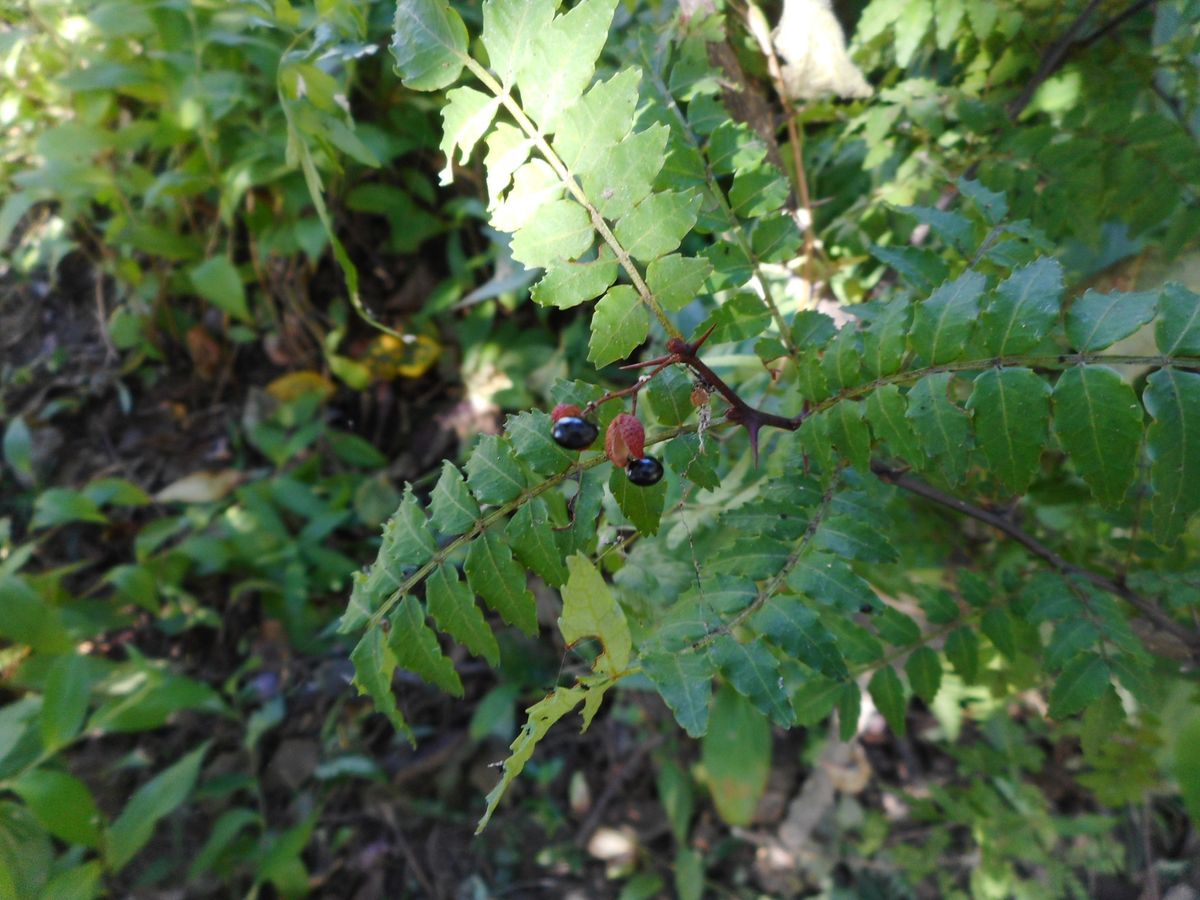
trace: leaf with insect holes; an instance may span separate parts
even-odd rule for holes
[[[576,554],[568,558],[567,565],[570,575],[562,590],[563,612],[558,622],[564,640],[568,646],[573,646],[582,638],[595,637],[600,641],[603,651],[594,665],[595,671],[614,677],[628,669],[631,652],[632,640],[624,613],[600,573],[584,555]]]

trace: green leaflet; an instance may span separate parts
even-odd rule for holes
[[[716,668],[706,651],[685,650],[679,652],[647,654],[640,659],[643,671],[654,684],[680,725],[693,738],[702,736],[708,728],[711,681]]]
[[[1097,654],[1088,652],[1079,654],[1064,668],[1050,693],[1048,713],[1052,718],[1064,718],[1079,712],[1099,698],[1109,684],[1110,678],[1109,667],[1102,657]]]
[[[555,17],[550,23],[539,28],[532,44],[518,45],[511,52],[517,54],[515,78],[525,112],[546,134],[556,130],[556,121],[560,113],[579,98],[593,77],[595,63],[606,42],[617,0],[583,0],[566,13]],[[515,6],[520,6],[525,0],[508,0]]]
[[[973,412],[975,436],[991,467],[1003,485],[1013,494],[1024,493],[1037,469],[1045,442],[1049,411],[1050,388],[1044,380],[1028,369],[1020,368],[988,369],[976,378],[966,407]]]
[[[821,623],[816,613],[795,597],[784,594],[778,594],[768,598],[749,620],[753,628],[792,658],[832,678],[838,679],[848,677],[848,671],[832,635]]]
[[[1149,292],[1100,294],[1090,289],[1071,303],[1066,316],[1066,333],[1072,347],[1080,351],[1094,351],[1103,349],[1130,335],[1154,317],[1157,305],[1157,294]]]
[[[994,608],[987,611],[981,619],[981,630],[1003,656],[1010,660],[1015,658],[1017,650],[1013,621],[1012,617],[1005,608]]]
[[[863,368],[872,377],[880,377],[892,374],[901,367],[907,348],[907,337],[912,315],[912,305],[904,298],[896,298],[885,303],[882,314],[872,321],[869,328],[862,333],[863,355]]]
[[[922,646],[913,651],[906,662],[905,671],[912,691],[927,705],[932,704],[940,688],[942,677],[942,666],[937,653],[929,647]]]
[[[440,0],[397,0],[394,34],[391,50],[396,61],[398,71],[405,86],[413,90],[429,91],[444,88],[457,80],[467,57],[467,32],[459,15],[447,3]]]
[[[512,173],[512,186],[501,200],[495,202],[491,214],[491,224],[501,231],[513,233],[533,220],[542,206],[562,198],[565,189],[548,163],[541,159],[534,158],[518,166]]]
[[[886,641],[895,646],[901,647],[917,643],[921,638],[920,629],[915,620],[891,606],[885,605],[874,613],[873,620],[877,633]]]
[[[587,262],[564,260],[550,266],[543,277],[532,289],[532,299],[540,305],[567,309],[594,298],[605,292],[616,279],[619,269],[618,264],[607,246],[601,246],[597,259]]]
[[[732,825],[746,825],[750,823],[767,784],[770,771],[772,745],[770,724],[766,718],[728,685],[723,685],[716,695],[710,726],[701,744],[701,757],[714,803],[722,819]]]
[[[857,612],[862,605],[873,605],[876,596],[868,584],[851,570],[846,563],[834,556],[816,552],[810,552],[801,557],[787,578],[788,584],[795,590],[822,604],[846,612]]]
[[[429,614],[440,629],[476,656],[485,659],[493,668],[499,664],[500,656],[499,648],[493,633],[476,603],[474,594],[461,580],[456,569],[450,564],[443,564],[430,575],[426,582],[426,597]]]
[[[368,629],[360,639],[350,656],[355,672],[353,683],[361,694],[368,694],[376,709],[387,717],[393,728],[415,746],[415,736],[398,708],[392,688],[392,679],[398,663],[381,628],[373,627]]]
[[[618,222],[614,231],[617,239],[630,255],[639,261],[648,262],[676,249],[695,223],[702,197],[695,191],[681,192],[667,192],[650,195]]]
[[[425,623],[425,610],[418,599],[405,595],[389,617],[390,630],[388,644],[399,666],[414,673],[430,684],[457,697],[463,696],[463,686],[451,660],[442,653],[436,634]]]
[[[592,319],[588,359],[598,368],[627,357],[647,338],[649,331],[649,314],[634,289],[627,285],[617,285],[609,290],[596,306]]]
[[[1055,433],[1078,473],[1101,504],[1109,508],[1120,505],[1135,477],[1137,454],[1142,441],[1143,414],[1132,389],[1115,370],[1100,366],[1079,366],[1063,372],[1054,388],[1053,396]]]
[[[509,521],[506,530],[506,536],[520,561],[549,584],[556,587],[567,580],[567,571],[563,561],[562,549],[551,526],[549,513],[545,503],[541,498],[535,498],[522,506]]]
[[[712,263],[704,257],[692,258],[671,254],[654,259],[647,267],[646,278],[648,286],[661,306],[670,313],[681,310],[696,298],[712,269]]]
[[[571,199],[561,199],[539,205],[536,215],[514,233],[510,247],[513,258],[530,268],[548,267],[563,260],[579,258],[592,246],[594,235],[589,214],[583,206]]]
[[[908,407],[907,416],[928,458],[940,465],[949,483],[954,486],[962,481],[969,461],[970,435],[970,420],[967,413],[949,400],[947,391],[952,379],[951,373],[937,373],[922,377],[907,394]],[[916,465],[920,465],[921,460],[908,460]]]
[[[662,167],[668,134],[667,126],[656,124],[623,140],[582,174],[582,188],[603,217],[610,220],[618,220],[625,216],[649,195],[656,176]]]
[[[861,693],[857,684],[853,680],[841,684],[837,700],[837,707],[839,719],[839,738],[843,741],[848,741],[854,738],[858,728],[858,722],[861,712]]]
[[[609,480],[609,488],[622,512],[641,534],[649,536],[657,533],[665,503],[667,483],[666,477],[656,484],[648,487],[637,486],[630,482],[624,471],[613,467]]]
[[[871,255],[899,273],[904,281],[918,291],[924,292],[931,290],[948,276],[948,267],[943,259],[932,251],[910,246],[886,247],[872,245],[868,248]]]
[[[988,352],[998,355],[1026,353],[1038,346],[1057,322],[1063,286],[1062,268],[1057,261],[1048,257],[1043,257],[1016,271],[997,288],[995,296],[987,305],[982,316],[981,333]]]
[[[572,646],[585,637],[597,637],[604,648],[594,667],[595,671],[615,678],[629,667],[632,644],[629,628],[623,611],[599,572],[583,554],[576,554],[568,558],[567,564],[570,574],[562,591],[563,611],[558,623],[566,645]]]
[[[565,111],[552,142],[553,148],[568,170],[577,175],[590,171],[601,161],[608,157],[612,148],[628,135],[633,125],[641,73],[636,67],[621,71],[606,81],[596,83],[574,104]]]
[[[1150,460],[1151,508],[1153,514],[1155,540],[1163,546],[1173,544],[1184,530],[1190,517],[1200,506],[1200,451],[1200,375],[1167,367],[1156,371],[1148,377],[1142,401],[1154,421],[1146,432],[1147,452]]]
[[[779,674],[779,663],[760,636],[744,643],[737,642],[731,635],[723,635],[717,638],[710,650],[713,660],[740,695],[747,698],[761,713],[786,728],[795,720]]]
[[[708,563],[707,568],[716,574],[730,574],[759,580],[771,577],[782,569],[788,559],[791,549],[789,545],[760,535],[735,539],[732,545],[725,547]]]
[[[580,687],[558,687],[542,700],[527,709],[527,720],[517,737],[510,746],[511,754],[504,762],[502,778],[487,796],[487,807],[476,829],[476,834],[481,833],[486,827],[505,792],[514,779],[519,775],[530,758],[537,744],[557,721],[577,707],[585,698],[588,689]]]
[[[1159,298],[1158,307],[1159,314],[1155,332],[1157,345],[1164,355],[1200,355],[1200,296],[1179,284],[1170,283],[1163,288]]]
[[[978,640],[974,632],[966,627],[960,627],[948,635],[944,647],[947,658],[961,679],[968,684],[975,683],[978,676],[979,662]]]
[[[541,475],[551,475],[559,473],[577,461],[578,454],[564,449],[555,442],[552,435],[553,424],[549,415],[540,409],[509,416],[505,423],[505,434],[511,442],[520,458],[535,472]]]
[[[479,519],[481,513],[477,502],[463,480],[461,472],[450,461],[443,461],[441,474],[431,494],[430,510],[431,510],[430,523],[441,535],[456,535],[464,533]]]
[[[670,426],[679,425],[691,417],[695,410],[691,402],[692,384],[689,378],[677,367],[671,367],[664,371],[648,384],[644,396],[651,406],[654,415],[660,424]]]
[[[447,104],[442,108],[443,136],[440,147],[446,158],[445,168],[439,173],[440,184],[446,185],[452,181],[452,168],[455,150],[461,148],[461,162],[465,164],[474,147],[488,129],[499,107],[500,99],[467,87],[459,87],[447,92]]]
[[[874,524],[851,515],[836,515],[822,522],[814,535],[813,545],[838,557],[876,563],[887,563],[896,561],[898,556],[885,535],[881,534]]]
[[[859,401],[843,400],[821,414],[827,423],[829,438],[835,451],[847,459],[852,466],[862,472],[869,471],[870,457],[870,433],[863,419],[863,404]]]
[[[518,127],[500,121],[485,139],[487,150],[485,157],[486,183],[489,200],[488,210],[494,210],[500,202],[503,193],[511,183],[514,173],[526,163],[534,144]]]
[[[902,737],[906,732],[906,723],[905,712],[907,705],[907,700],[899,677],[891,666],[883,666],[875,671],[868,685],[868,691],[877,708],[884,717],[895,734]]]
[[[866,400],[866,418],[876,438],[886,444],[893,455],[919,466],[925,457],[907,416],[907,401],[897,385],[884,385],[871,393]]]
[[[1067,662],[1094,646],[1100,635],[1096,626],[1086,618],[1080,617],[1060,622],[1055,628],[1045,648],[1043,657],[1046,670],[1053,671],[1061,669]]]
[[[484,503],[499,504],[512,500],[525,490],[525,478],[519,465],[513,457],[509,444],[494,435],[483,435],[466,463],[467,483],[478,500]]]
[[[982,274],[968,270],[953,281],[941,285],[923,302],[917,306],[909,339],[911,349],[927,363],[938,364],[960,357],[966,348],[968,339],[975,325],[978,313],[978,301],[984,290],[985,279]]]
[[[1003,193],[991,191],[978,182],[961,177],[957,183],[958,188],[962,195],[970,200],[991,226],[1002,220],[1008,213],[1008,205],[1006,197]],[[988,28],[979,27],[985,36],[991,27],[989,23]]]
[[[826,621],[838,644],[839,648],[848,662],[864,666],[873,664],[883,659],[885,651],[881,643],[865,629],[849,619],[840,617],[831,617]]]
[[[505,87],[512,86],[515,75],[528,48],[552,22],[557,5],[553,0],[485,0],[482,10],[483,29],[481,38],[487,53],[490,66]]]
[[[525,572],[513,559],[509,546],[489,530],[471,542],[464,567],[471,587],[507,622],[532,635],[538,633],[534,597],[526,586]]]
[[[834,390],[855,386],[861,382],[862,351],[860,347],[860,336],[857,328],[849,325],[840,330],[827,345],[822,360],[822,367],[828,385]]]
[[[822,677],[815,677],[807,680],[792,693],[791,701],[795,712],[797,724],[807,727],[815,726],[827,718],[842,694],[845,683],[839,680],[833,680]]]

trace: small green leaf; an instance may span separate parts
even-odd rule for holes
[[[482,41],[486,49],[490,66],[505,87],[510,86],[516,73],[521,66],[523,57],[540,34],[551,25],[557,4],[552,0],[524,0],[520,3],[509,0],[485,0],[482,11]]]
[[[811,552],[801,557],[787,578],[788,584],[795,590],[823,604],[845,612],[857,612],[861,606],[873,604],[877,598],[868,584],[851,570],[849,566],[838,558],[822,553]]]
[[[597,259],[586,262],[566,260],[555,263],[550,266],[541,280],[534,285],[531,294],[533,300],[540,305],[564,309],[571,308],[596,297],[605,292],[616,279],[619,267],[608,247],[602,247]]]
[[[596,306],[592,320],[588,359],[598,368],[627,357],[645,340],[649,332],[649,315],[635,290],[630,285],[618,285],[611,288]]]
[[[874,525],[850,515],[837,515],[822,522],[816,532],[813,541],[814,546],[840,557],[868,562],[884,563],[897,561],[898,556],[885,535],[881,534]]]
[[[912,691],[927,705],[932,704],[940,688],[942,677],[942,666],[937,653],[929,647],[919,647],[910,654],[905,669]]]
[[[709,789],[720,817],[729,825],[749,825],[765,789],[770,771],[772,746],[770,723],[759,711],[728,685],[722,685],[716,696],[709,727],[701,745],[701,757]]]
[[[486,152],[485,157],[486,183],[489,200],[488,210],[494,210],[500,204],[502,195],[512,181],[514,173],[526,164],[534,144],[533,140],[517,127],[501,121],[485,138]]]
[[[33,467],[32,436],[23,416],[14,416],[6,427],[3,439],[3,452],[5,461],[14,472],[28,482],[33,482],[35,475]]]
[[[67,653],[57,657],[51,665],[46,679],[41,716],[41,733],[43,745],[47,751],[55,751],[68,743],[78,734],[86,715],[91,690],[90,667],[86,658],[76,653]]]
[[[929,250],[908,246],[885,247],[871,244],[868,248],[871,255],[899,274],[902,280],[916,290],[922,292],[931,290],[945,279],[949,270],[944,260],[937,254]]]
[[[397,0],[393,39],[391,48],[402,83],[411,90],[426,91],[438,90],[451,84],[458,78],[467,57],[467,31],[460,17],[445,0]]]
[[[477,657],[482,657],[494,668],[499,664],[500,654],[496,638],[476,603],[474,594],[461,580],[456,569],[450,564],[443,564],[430,575],[426,583],[426,595],[429,614],[439,628]]]
[[[1057,322],[1063,287],[1063,275],[1061,265],[1051,257],[1042,257],[1015,272],[997,288],[995,297],[987,304],[982,317],[981,329],[988,352],[1001,355],[1026,353],[1039,345]]]
[[[490,530],[471,542],[465,564],[465,569],[471,587],[508,623],[534,636],[537,632],[537,621],[534,597],[527,587],[524,569],[515,563],[509,546]]]
[[[355,671],[353,682],[360,694],[369,695],[377,710],[386,716],[394,729],[415,746],[415,737],[398,707],[392,688],[392,678],[398,664],[381,628],[372,627],[367,630],[350,655]]]
[[[1020,368],[988,369],[976,377],[966,408],[972,411],[977,441],[998,478],[1011,493],[1020,494],[1027,488],[1038,468],[1042,449],[1045,444],[1049,410],[1050,388],[1044,380],[1029,369]]]
[[[906,719],[905,714],[907,703],[902,684],[894,669],[890,666],[884,666],[876,671],[869,681],[868,690],[877,708],[882,714],[895,734],[901,737],[906,734]]]
[[[576,554],[566,559],[570,575],[562,590],[563,612],[557,623],[568,647],[587,637],[598,638],[604,649],[594,667],[596,671],[614,677],[628,669],[632,644],[629,628],[623,611],[599,572],[583,554]]]
[[[777,573],[784,567],[791,551],[790,546],[779,541],[759,535],[753,537],[741,537],[735,540],[733,544],[723,549],[709,564],[710,571],[720,574],[732,574],[754,579],[765,579]]]
[[[686,650],[681,652],[647,654],[641,658],[642,670],[653,683],[681,726],[693,738],[702,737],[708,728],[711,681],[716,668],[706,652]]]
[[[713,644],[710,650],[713,659],[735,689],[765,715],[784,727],[790,727],[794,722],[794,716],[780,676],[778,660],[770,652],[761,638],[742,643],[727,635],[722,635]]]
[[[80,492],[63,488],[51,488],[40,492],[34,504],[34,514],[29,526],[31,531],[79,521],[102,524],[108,521],[96,502]]]
[[[974,204],[989,225],[994,225],[1003,219],[1008,213],[1007,199],[1003,193],[991,191],[978,182],[961,177],[957,183],[960,193]],[[993,15],[985,24],[976,25],[976,29],[981,41],[991,32],[991,26],[995,20]],[[991,5],[984,3],[977,6],[986,8]],[[968,10],[974,14],[973,6]]]
[[[873,621],[879,636],[892,645],[900,647],[917,643],[921,638],[920,629],[915,620],[891,606],[886,605],[874,614]]]
[[[863,405],[861,401],[841,400],[822,414],[828,419],[828,433],[834,449],[856,469],[861,472],[869,471],[870,461],[870,432],[863,420]]]
[[[425,514],[415,496],[411,485],[406,485],[404,498],[397,510],[384,526],[383,538],[378,561],[392,573],[402,572],[422,565],[430,559],[436,551],[436,546]]]
[[[589,215],[586,209],[572,199],[559,199],[541,205],[534,216],[514,233],[510,247],[512,257],[529,268],[547,267],[565,260],[576,259],[586,253],[594,242],[594,233]]]
[[[651,536],[658,531],[666,497],[666,479],[647,487],[635,485],[629,480],[625,472],[614,467],[609,479],[609,487],[621,511],[638,530],[642,535]]]
[[[656,124],[621,141],[592,168],[584,173],[582,179],[583,190],[604,218],[613,221],[622,219],[649,195],[656,176],[662,167],[669,130],[665,125]]]
[[[562,585],[569,575],[563,561],[563,552],[556,538],[545,502],[540,498],[535,498],[521,506],[508,523],[505,534],[517,557],[525,565],[552,586]]]
[[[968,270],[956,279],[939,287],[923,302],[917,305],[910,337],[911,348],[928,364],[940,364],[960,357],[966,349],[968,340],[978,318],[978,302],[987,281],[982,274]]]
[[[896,372],[902,364],[907,349],[906,342],[913,312],[911,304],[905,298],[896,298],[886,302],[880,315],[870,323],[870,327],[862,333],[864,371],[873,377],[883,377]]]
[[[247,305],[244,288],[241,278],[233,264],[226,256],[216,256],[196,265],[189,270],[189,278],[193,288],[197,294],[231,316],[248,324],[254,324]]]
[[[463,686],[451,660],[442,653],[436,634],[425,623],[425,610],[418,599],[406,595],[389,616],[390,630],[388,644],[399,666],[414,673],[430,684],[457,697],[463,696]]]
[[[492,504],[501,504],[509,501],[521,494],[525,487],[525,477],[514,458],[509,444],[492,435],[485,434],[480,439],[466,465],[468,486],[480,502]]]
[[[532,755],[537,744],[555,723],[578,706],[584,699],[588,691],[580,687],[559,687],[537,703],[527,709],[527,720],[517,737],[510,746],[511,754],[504,762],[502,778],[487,796],[487,807],[476,829],[476,834],[481,833],[486,827],[508,787],[521,772]]]
[[[1200,296],[1177,283],[1169,283],[1163,288],[1158,301],[1158,317],[1156,325],[1156,342],[1163,355],[1200,356]]]
[[[970,420],[967,413],[948,399],[948,389],[953,377],[950,373],[936,373],[922,377],[907,394],[908,411],[907,415],[927,457],[941,466],[949,482],[956,486],[964,477],[968,463],[970,443]],[[920,460],[909,460],[916,465],[920,465]]]
[[[569,171],[577,175],[590,171],[599,163],[611,157],[612,148],[628,136],[631,129],[638,98],[638,90],[641,74],[637,68],[629,68],[619,72],[607,80],[596,83],[575,103],[564,111],[551,145]],[[543,1],[529,6],[549,5]],[[519,7],[524,4],[514,3],[509,5]]]
[[[879,387],[868,396],[866,402],[866,418],[876,438],[886,443],[892,454],[915,465],[922,463],[924,456],[911,424],[907,418],[907,401],[897,385],[891,384]]]
[[[183,803],[191,793],[209,745],[205,743],[138,788],[107,831],[105,842],[107,862],[113,871],[120,871],[147,842],[153,834],[157,823]]]
[[[666,426],[678,426],[691,417],[695,410],[691,402],[692,382],[679,367],[673,366],[660,373],[648,384],[644,396],[649,403],[658,422]]]
[[[1003,655],[1010,660],[1014,659],[1016,655],[1016,639],[1012,617],[1006,609],[1000,608],[994,608],[985,613],[981,621],[981,631]]]
[[[967,627],[962,627],[950,633],[946,640],[944,648],[947,658],[961,679],[968,684],[974,683],[977,679],[979,662],[978,651],[978,643],[975,633]]]
[[[1200,447],[1200,375],[1167,367],[1148,376],[1143,402],[1154,421],[1147,431],[1147,450],[1150,461],[1151,509],[1153,513],[1155,541],[1165,546],[1174,543],[1200,505],[1200,455],[1193,448]]]
[[[663,308],[670,312],[680,311],[696,298],[712,270],[712,262],[705,257],[683,257],[676,253],[654,259],[647,267],[646,277],[647,283],[656,299]]]
[[[795,597],[784,594],[777,594],[767,599],[751,618],[750,622],[753,628],[792,658],[832,678],[840,679],[848,676],[844,661],[832,635],[821,623],[816,613]]]
[[[540,25],[532,43],[519,43],[508,52],[517,55],[515,77],[520,93],[522,106],[533,121],[548,133],[556,130],[555,121],[562,111],[577,101],[592,79],[596,61],[606,43],[617,0],[583,0],[565,14],[555,17],[549,25]],[[526,40],[523,33],[517,39]]]
[[[839,738],[844,742],[852,740],[857,732],[859,719],[861,712],[861,693],[857,683],[852,680],[842,684],[837,701],[837,706],[839,718]]]
[[[84,783],[67,773],[42,767],[28,770],[9,784],[10,789],[20,797],[42,826],[55,837],[65,842],[99,850],[102,839],[100,827],[103,819],[91,792]]]
[[[1154,317],[1157,306],[1157,294],[1151,292],[1102,294],[1090,289],[1071,303],[1066,316],[1066,333],[1072,347],[1080,351],[1095,351],[1104,349],[1132,334]]]
[[[464,482],[461,472],[449,460],[443,461],[442,471],[430,497],[430,525],[443,535],[456,535],[464,533],[479,519],[481,513],[478,504]]]
[[[446,93],[447,101],[441,112],[443,123],[443,135],[440,148],[446,159],[445,167],[439,174],[440,183],[445,185],[453,180],[452,169],[456,149],[461,148],[460,160],[465,166],[474,147],[489,128],[500,104],[500,99],[467,87],[458,87]]]
[[[654,193],[618,221],[615,230],[615,237],[631,256],[640,261],[649,262],[676,249],[684,237],[695,224],[701,201],[700,195],[694,191]]]
[[[1088,652],[1080,654],[1070,661],[1059,676],[1050,694],[1048,713],[1053,718],[1060,719],[1077,713],[1099,698],[1110,683],[1110,672],[1107,664],[1100,655]]]
[[[791,699],[797,723],[805,727],[811,727],[825,720],[833,710],[843,692],[844,682],[822,677],[816,677],[805,681],[792,695]]]
[[[1118,373],[1107,367],[1093,365],[1072,368],[1061,374],[1053,392],[1054,425],[1059,441],[1098,501],[1107,508],[1119,506],[1137,475],[1137,454],[1142,440],[1143,414],[1132,388]]]

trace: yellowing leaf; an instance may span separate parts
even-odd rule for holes
[[[605,650],[595,664],[595,670],[615,675],[628,668],[631,649],[631,635],[623,612],[600,573],[583,554],[575,554],[567,560],[569,578],[562,590],[563,613],[557,622],[565,640],[569,646],[586,637],[598,637]]]
[[[225,469],[214,472],[195,472],[176,481],[164,488],[155,495],[155,500],[161,503],[173,502],[196,503],[213,502],[221,499],[240,483],[244,474],[236,469]]]
[[[265,389],[267,394],[282,403],[290,402],[309,393],[319,393],[324,401],[334,393],[334,385],[325,377],[316,371],[304,370],[288,373],[273,380]]]
[[[405,334],[401,340],[391,334],[380,334],[369,343],[361,359],[375,381],[389,381],[399,377],[414,379],[423,376],[440,356],[441,348],[436,340],[424,334]]]

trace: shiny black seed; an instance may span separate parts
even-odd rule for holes
[[[626,467],[627,476],[633,484],[640,486],[649,486],[658,482],[662,479],[664,472],[662,465],[656,458],[648,457],[630,460]]]
[[[552,433],[553,439],[561,446],[570,450],[583,450],[590,446],[596,439],[598,435],[598,427],[593,423],[580,417],[572,416],[564,416],[554,423]]]

